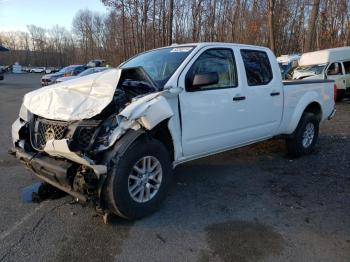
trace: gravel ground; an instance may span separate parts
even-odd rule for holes
[[[337,114],[335,119],[322,125],[319,140],[314,154],[298,159],[288,159],[283,141],[273,140],[195,161],[178,167],[175,171],[176,178],[173,189],[159,212],[138,222],[129,222],[114,217],[109,225],[104,225],[101,218],[96,215],[92,208],[70,204],[71,198],[67,196],[59,199],[43,201],[39,204],[25,202],[23,196],[37,181],[18,161],[6,154],[11,145],[10,127],[17,115],[23,94],[38,87],[40,75],[31,74],[13,75],[7,74],[4,81],[0,81],[0,217],[0,261],[225,261],[350,261],[350,100],[337,103]]]

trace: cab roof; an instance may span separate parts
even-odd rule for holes
[[[198,43],[193,43],[177,44],[175,43],[169,46],[168,46],[162,48],[177,47],[194,46],[200,48],[210,46],[231,46],[240,48],[255,49],[259,49],[270,50],[270,49],[266,47],[260,46],[251,45],[234,43],[222,42],[196,42]]]

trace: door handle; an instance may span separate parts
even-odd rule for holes
[[[247,98],[244,96],[235,96],[237,97],[233,97],[233,101],[239,101],[244,100]]]
[[[280,95],[280,92],[274,92],[270,93],[270,96],[276,96]]]

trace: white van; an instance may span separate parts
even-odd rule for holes
[[[296,68],[293,73],[293,79],[326,79],[335,80],[337,87],[337,96],[339,99],[343,98],[345,94],[350,93],[350,47],[343,47],[339,48],[335,48],[317,51],[303,54],[299,60],[299,67]]]
[[[294,54],[290,55],[284,55],[277,57],[277,60],[281,71],[282,77],[282,79],[287,80],[291,79],[292,77],[293,70],[298,66],[298,60],[299,60],[301,56],[298,54]]]

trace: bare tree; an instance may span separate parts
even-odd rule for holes
[[[168,42],[167,40],[168,45],[171,45],[172,43],[172,39],[173,25],[173,21],[174,5],[174,0],[169,0],[169,11],[168,28]]]
[[[268,0],[268,21],[269,39],[269,44],[270,48],[274,53],[275,51],[275,45],[274,28],[273,18],[274,16],[274,10],[275,0]]]
[[[308,21],[308,26],[306,34],[304,49],[305,52],[307,52],[311,50],[312,48],[312,43],[315,42],[315,26],[319,11],[320,0],[313,0],[311,13],[309,18]]]

